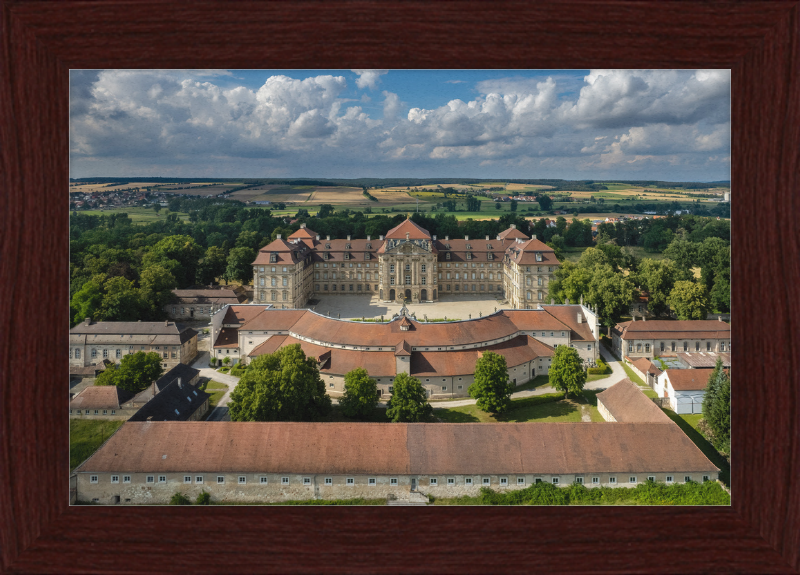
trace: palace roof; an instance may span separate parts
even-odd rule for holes
[[[388,231],[385,237],[387,239],[425,239],[430,240],[431,236],[429,232],[411,220],[407,218],[404,222]]]

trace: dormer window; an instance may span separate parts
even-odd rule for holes
[[[487,254],[488,258],[488,260],[493,260],[494,258],[493,252],[492,254],[491,252]]]
[[[350,254],[349,252],[345,252],[344,257],[345,260],[349,260],[350,258]]]
[[[326,243],[325,245],[325,249],[330,249],[331,245],[330,247],[330,243]]]
[[[371,243],[367,243],[366,245],[366,249],[372,249],[372,247]]]
[[[541,262],[542,260],[542,254],[537,252],[536,255],[536,260],[537,262]]]
[[[471,252],[467,252],[467,259],[470,260],[472,259],[472,254]]]
[[[364,257],[365,260],[370,260],[370,254],[367,252],[365,252]]]
[[[324,256],[323,254],[324,260],[328,260],[329,258],[329,254],[328,252],[324,252]]]
[[[452,259],[451,258],[451,255],[448,251],[445,255],[445,259],[448,260]]]
[[[449,243],[446,243],[445,246],[445,248],[449,250],[450,248],[451,250],[451,247]]]
[[[270,256],[270,261],[271,263],[275,263],[277,261],[277,257],[275,253],[272,253]]]
[[[351,249],[351,244],[347,243],[345,246],[345,249]]]
[[[470,244],[466,244],[466,249],[469,250],[471,249],[471,245]]]

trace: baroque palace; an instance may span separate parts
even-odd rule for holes
[[[440,295],[489,294],[507,298],[510,308],[533,309],[546,300],[548,284],[559,264],[552,249],[535,238],[530,238],[513,226],[494,238],[439,239],[408,219],[383,236],[363,239],[324,239],[304,225],[286,239],[279,237],[260,250],[254,263],[254,302],[270,304],[277,308],[294,309],[303,307],[314,294],[353,294],[376,295],[383,302],[431,303],[438,301]]]

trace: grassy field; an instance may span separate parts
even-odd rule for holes
[[[680,415],[669,409],[662,409],[666,415],[672,419],[713,464],[720,468],[720,479],[726,486],[730,487],[730,465],[726,459],[713,447],[697,429],[697,424],[702,417],[700,414]]]
[[[445,423],[472,423],[483,422],[487,423],[506,422],[581,422],[583,412],[589,413],[592,421],[604,421],[597,410],[595,400],[594,405],[586,399],[578,398],[563,399],[563,393],[553,393],[544,395],[512,400],[512,405],[507,413],[496,415],[492,415],[479,410],[475,404],[471,405],[449,408],[435,408],[433,415]]]
[[[159,221],[165,221],[168,210],[164,208],[157,214],[152,208],[138,207],[122,207],[124,208],[100,210],[83,210],[78,213],[89,215],[109,215],[113,213],[127,213],[130,219],[134,223],[149,223]],[[188,221],[188,214],[179,212],[175,212],[180,220]]]
[[[226,384],[212,380],[210,380],[200,386],[200,390],[205,391],[210,394],[209,403],[209,408],[205,416],[206,419],[217,406],[219,401],[228,389]]]
[[[89,457],[125,422],[121,420],[70,419],[70,470],[74,469]]]

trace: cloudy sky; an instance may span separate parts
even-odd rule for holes
[[[70,72],[70,176],[76,178],[104,176],[221,177],[429,177],[698,180],[726,180],[730,178],[730,72],[726,70],[415,71],[359,70],[96,70]]]

